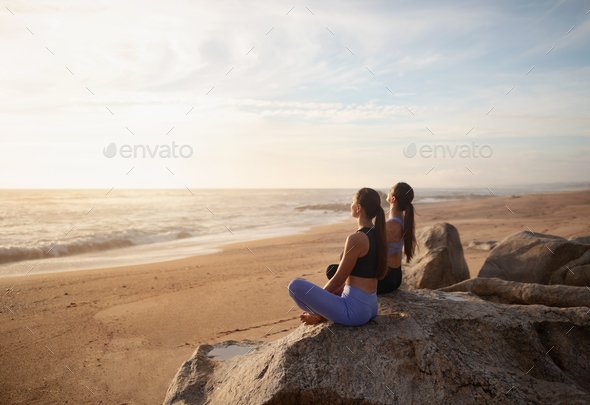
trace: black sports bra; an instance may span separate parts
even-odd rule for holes
[[[375,239],[375,235],[374,230],[371,232],[372,228],[367,227],[363,227],[356,232],[362,231],[368,236],[370,244],[369,250],[365,256],[357,258],[357,260],[350,274],[350,275],[363,278],[375,278],[376,261],[377,253],[377,245]],[[340,256],[341,261],[344,253],[344,252],[342,252]]]

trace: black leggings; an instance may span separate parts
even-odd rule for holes
[[[377,295],[386,294],[391,292],[395,290],[401,285],[402,279],[402,272],[401,267],[393,268],[388,267],[388,272],[384,279],[378,280]],[[328,279],[332,278],[336,272],[338,268],[338,264],[332,264],[328,266],[326,273]]]

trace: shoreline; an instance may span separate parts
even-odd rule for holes
[[[11,277],[28,276],[31,268],[50,268],[39,273],[35,271],[29,274],[51,274],[74,271],[99,270],[116,267],[145,265],[155,263],[160,263],[216,253],[222,251],[224,246],[235,242],[218,240],[214,242],[198,243],[206,239],[219,239],[226,232],[222,232],[161,242],[133,245],[120,248],[101,250],[95,250],[82,253],[37,259],[17,260],[0,264],[0,279]],[[304,234],[316,226],[333,225],[346,222],[348,218],[341,218],[322,224],[310,224],[300,227],[287,226],[292,231],[284,233],[269,230],[265,228],[246,229],[246,233],[251,234],[240,237],[242,242],[246,242],[285,236]],[[422,206],[434,204],[455,203],[492,198],[496,195],[470,194],[458,199],[452,196],[446,196],[443,200],[419,202],[414,205],[418,209]],[[317,207],[316,211],[324,210],[324,214],[334,215],[349,210],[341,208],[349,204],[337,203],[330,204],[310,205],[295,208],[295,210],[307,210],[313,207]],[[13,273],[2,274],[5,269],[22,267],[18,274]],[[141,259],[150,249],[161,253],[152,256],[148,259]],[[528,195],[541,195],[539,194],[517,194],[515,195],[502,195],[502,197],[517,198]],[[544,193],[548,195],[572,192],[582,192],[586,190],[575,190]],[[100,261],[102,263],[85,268],[83,263]],[[264,233],[264,236],[256,236],[256,232]],[[116,262],[125,263],[121,265],[111,264]],[[432,197],[423,197],[424,200],[428,200]],[[190,239],[195,239],[191,244]],[[329,209],[335,209],[331,213]],[[185,253],[188,249],[191,253]],[[182,246],[171,246],[177,244]]]
[[[286,291],[287,284],[294,278],[303,278],[322,286],[328,281],[324,273],[327,265],[337,259],[347,235],[356,230],[356,221],[351,218],[343,223],[317,226],[301,234],[220,245],[221,252],[149,264],[4,277],[1,314],[5,317],[0,327],[3,338],[0,349],[4,361],[0,379],[7,403],[47,402],[62,403],[122,403],[137,404],[162,402],[169,383],[180,366],[200,344],[243,339],[272,341],[285,336],[301,325],[298,318],[300,312]],[[499,197],[416,205],[416,226],[420,228],[438,222],[447,222],[458,228],[471,276],[475,278],[489,252],[465,248],[472,241],[501,240],[528,227],[536,233],[546,233],[565,237],[590,235],[590,190]]]
[[[206,236],[211,239],[218,239],[223,238],[225,232],[216,233],[184,239],[178,239],[169,241],[134,245],[120,248],[90,251],[78,254],[51,257],[44,259],[35,259],[19,260],[0,264],[0,279],[11,277],[31,276],[37,274],[51,274],[75,271],[99,270],[129,266],[138,266],[171,261],[212,254],[223,251],[223,247],[230,244],[277,238],[285,236],[302,235],[316,227],[342,224],[351,218],[344,218],[333,219],[326,223],[298,227],[286,226],[291,230],[284,233],[274,230],[269,230],[264,227],[246,230],[250,235],[238,237],[242,241],[222,241],[199,243]],[[341,214],[349,211],[349,204],[333,204],[314,206],[318,212],[324,210],[324,214],[333,215]],[[426,204],[447,203],[493,197],[476,195],[474,199],[469,196],[459,199],[451,197],[447,200],[421,202],[416,204],[417,208]],[[151,250],[161,251],[160,255],[151,256],[152,260],[140,258],[142,254]],[[19,274],[9,273],[3,274],[6,269],[23,267]],[[83,263],[99,261],[103,264],[82,268]],[[294,208],[296,210],[308,210],[310,206]],[[121,265],[109,265],[116,261],[125,263]],[[186,244],[186,246],[173,247],[172,244]],[[190,254],[182,253],[188,250],[196,250]],[[38,273],[38,268],[49,268]],[[263,236],[256,236],[256,232],[263,233]],[[199,239],[191,243],[191,239]],[[329,211],[336,206],[335,211]],[[383,207],[386,212],[389,207]],[[34,268],[33,272],[27,273]]]
[[[222,252],[225,246],[237,243],[247,243],[253,241],[264,240],[298,235],[302,235],[316,227],[337,225],[349,220],[344,218],[340,220],[332,220],[331,223],[288,228],[292,230],[286,233],[264,230],[260,231],[264,236],[255,236],[255,232],[250,232],[252,236],[243,236],[237,241],[223,241],[204,243],[191,248],[187,247],[183,249],[193,249],[197,251],[190,254],[182,254],[183,257],[179,257],[143,262],[138,257],[142,250],[156,249],[166,253],[173,250],[168,245],[179,240],[157,243],[136,245],[123,248],[104,250],[99,250],[76,255],[57,256],[46,259],[32,260],[26,260],[4,263],[0,267],[0,279],[15,277],[29,277],[34,275],[63,273],[81,271],[98,271],[113,268],[118,268],[134,266],[140,266],[193,258]],[[49,263],[49,267],[53,268],[61,264],[66,265],[70,262],[82,261],[95,259],[102,254],[113,256],[102,260],[113,262],[121,257],[125,257],[131,250],[134,258],[125,260],[121,259],[125,264],[113,266],[103,266],[84,268],[54,270],[26,273],[30,266],[37,268]],[[23,266],[23,274],[1,274],[2,268],[10,266]],[[211,234],[212,239],[217,239],[221,234]],[[191,241],[188,239],[180,239],[185,243]],[[228,232],[228,237],[233,238]]]

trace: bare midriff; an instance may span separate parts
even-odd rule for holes
[[[401,266],[402,260],[402,252],[400,251],[401,252],[392,253],[388,253],[388,257],[387,259],[388,263],[388,267],[393,268],[393,269]]]
[[[369,294],[373,294],[377,289],[378,281],[376,278],[365,278],[349,275],[345,283],[351,286],[359,289]]]

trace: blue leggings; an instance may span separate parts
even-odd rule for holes
[[[314,316],[318,314],[331,321],[350,326],[357,326],[365,324],[376,316],[378,308],[377,292],[369,294],[355,287],[346,284],[343,291],[340,295],[336,295],[306,280],[300,279],[293,279],[288,286],[290,296],[301,309],[308,312]]]

